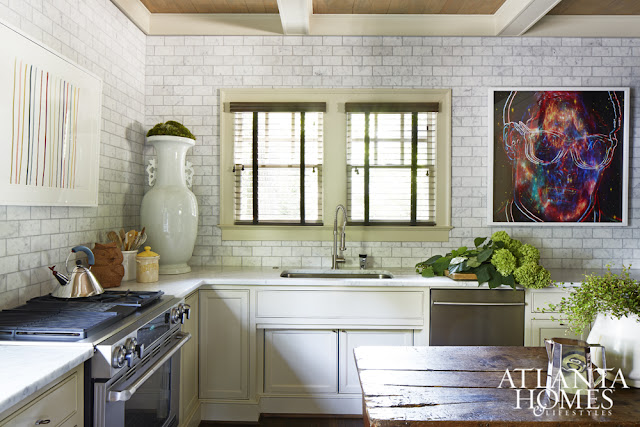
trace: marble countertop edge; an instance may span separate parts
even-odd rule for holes
[[[4,362],[0,368],[0,407],[0,420],[5,416],[4,412],[43,388],[53,381],[70,371],[93,356],[94,351],[93,346],[89,344],[68,346],[47,344],[33,345],[6,345],[0,346],[0,359]]]

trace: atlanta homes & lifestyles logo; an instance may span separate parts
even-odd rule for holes
[[[554,377],[547,376],[544,369],[506,369],[500,383],[497,388],[509,388],[515,390],[516,400],[514,409],[530,409],[537,416],[562,414],[566,416],[577,415],[590,415],[611,416],[614,404],[614,383],[619,382],[625,390],[629,388],[620,369],[615,372],[614,368],[604,369],[599,368],[583,370],[575,369],[559,369]],[[593,382],[594,370],[599,374],[600,378],[594,387],[589,387]],[[608,372],[615,375],[613,381],[607,381],[605,376]],[[535,375],[535,389],[532,386],[533,381]],[[543,378],[547,380],[543,385]]]

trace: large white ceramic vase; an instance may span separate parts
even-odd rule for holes
[[[179,274],[192,271],[187,263],[192,256],[197,234],[198,218],[198,206],[196,198],[187,185],[187,178],[185,160],[187,150],[196,144],[193,139],[182,137],[162,135],[147,137],[147,143],[154,146],[157,156],[157,162],[152,161],[148,169],[149,175],[149,183],[154,186],[144,195],[141,207],[141,224],[145,227],[148,238],[145,244],[151,246],[153,251],[160,255],[159,266],[159,274]]]
[[[640,388],[640,323],[635,315],[618,319],[607,316],[599,313],[596,319],[587,339],[587,342],[593,344],[599,344],[605,347],[606,364],[608,368],[614,368],[614,373],[621,369],[628,386]],[[608,373],[607,377],[612,380],[614,376]]]

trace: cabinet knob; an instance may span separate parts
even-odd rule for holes
[[[52,421],[49,419],[42,419],[44,420],[40,420],[36,421],[35,425],[43,425],[48,424]]]

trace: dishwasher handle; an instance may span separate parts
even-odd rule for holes
[[[435,301],[431,303],[434,305],[457,306],[523,306],[527,305],[523,302],[522,303],[518,302],[509,303],[495,302],[459,302],[439,301]]]

